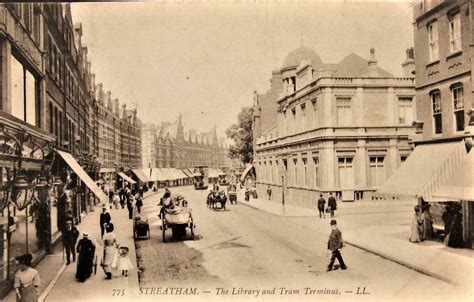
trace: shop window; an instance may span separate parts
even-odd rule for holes
[[[434,130],[435,134],[441,134],[442,132],[442,116],[441,99],[441,95],[439,91],[435,91],[431,93],[432,108],[433,118]]]
[[[463,85],[459,85],[452,88],[452,96],[454,108],[454,119],[456,131],[463,131],[464,129],[464,122],[465,124],[464,115],[464,111],[463,90]]]

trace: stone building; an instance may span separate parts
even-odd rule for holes
[[[257,188],[262,196],[268,186],[272,187],[275,198],[307,206],[311,205],[321,193],[327,196],[329,192],[335,192],[338,198],[351,200],[368,197],[394,173],[411,152],[407,137],[412,131],[414,91],[414,78],[410,75],[406,77],[396,77],[378,66],[374,49],[371,49],[369,61],[352,52],[337,64],[323,63],[317,53],[302,45],[286,57],[281,68],[272,73],[270,90],[264,94],[254,93],[254,165],[257,177]],[[413,67],[413,60],[409,56],[404,65],[407,75]]]
[[[154,124],[143,124],[142,131],[142,168],[148,168],[157,167],[156,163],[155,150],[155,128]]]
[[[474,214],[472,183],[472,170],[474,158],[472,149],[472,138],[474,134],[473,64],[474,44],[472,1],[463,0],[453,1],[420,1],[413,5],[414,19],[416,94],[416,134],[412,137],[415,147],[413,153],[407,161],[379,191],[381,194],[422,199],[430,203],[435,228],[444,230],[444,222],[441,215],[445,210],[446,202],[459,206],[463,219],[464,240],[468,248],[474,248],[474,239],[472,221]],[[410,171],[417,171],[416,175]]]
[[[203,132],[198,134],[195,129],[191,129],[185,132],[180,115],[175,123],[163,122],[158,126],[147,125],[147,131],[142,134],[148,136],[148,139],[142,141],[142,148],[143,158],[148,156],[149,160],[143,163],[149,167],[170,168],[178,168],[182,169],[191,168],[198,165],[203,165],[212,168],[234,167],[236,163],[228,158],[228,146],[224,138],[219,139],[217,135],[216,128],[209,132]],[[154,159],[151,158],[151,154],[154,154]],[[154,135],[151,134],[154,130]]]

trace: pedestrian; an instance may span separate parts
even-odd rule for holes
[[[117,269],[119,273],[121,271],[122,272],[122,276],[128,277],[128,273],[133,267],[133,265],[130,259],[129,254],[129,248],[124,246],[121,246],[118,250],[118,251],[115,255],[112,265],[112,267]]]
[[[462,214],[460,213],[460,209],[457,205],[453,208],[454,216],[453,221],[451,227],[448,237],[447,244],[450,247],[458,248],[462,248],[466,245],[465,244],[463,237],[463,235]]]
[[[329,238],[327,246],[328,246],[328,250],[331,254],[331,256],[329,264],[327,268],[327,271],[331,271],[333,268],[334,263],[336,258],[337,258],[340,265],[340,268],[343,270],[347,269],[347,266],[345,264],[341,254],[339,250],[342,249],[343,245],[342,236],[341,232],[337,227],[337,223],[335,219],[332,219],[330,223],[332,229]]]
[[[79,242],[77,246],[78,260],[75,278],[80,282],[83,282],[90,277],[92,273],[95,254],[95,249],[96,249],[95,245],[89,237],[88,233],[84,232],[83,237]]]
[[[115,192],[114,192],[112,200],[115,207],[115,209],[119,209],[119,205],[121,200],[120,199],[119,195]]]
[[[322,194],[320,194],[320,198],[318,200],[318,205],[319,217],[322,218],[324,217],[325,219],[325,206],[326,202]]]
[[[414,243],[421,242],[421,231],[422,225],[423,223],[422,218],[420,213],[421,209],[419,205],[414,206],[414,213],[411,224],[411,233],[409,239],[409,241]]]
[[[110,210],[111,208],[112,210],[112,206],[113,198],[114,193],[112,189],[109,189],[108,195],[109,199]]]
[[[429,240],[433,238],[433,232],[432,219],[430,213],[430,205],[427,203],[423,202],[422,209],[422,218],[423,222],[422,227],[422,233],[421,240]]]
[[[250,197],[250,192],[248,188],[246,188],[245,191],[244,195],[245,193],[245,201],[249,201]]]
[[[444,229],[445,239],[445,243],[447,246],[448,241],[447,236],[448,238],[451,228],[454,218],[454,212],[455,214],[454,206],[450,203],[449,202],[447,206],[446,204],[445,210],[442,215],[442,219],[444,223]]]
[[[105,225],[109,224],[111,221],[111,217],[109,212],[108,214],[105,204],[103,204],[102,212],[100,215],[100,222],[101,234],[101,238],[103,237],[105,229]]]
[[[41,283],[38,271],[31,267],[32,258],[32,254],[25,254],[15,258],[21,269],[15,273],[14,283],[14,287],[16,294],[16,302],[34,302],[38,301],[38,294],[37,290]]]
[[[272,192],[272,190],[269,184],[267,190],[268,199],[271,200]]]
[[[112,277],[112,262],[115,256],[116,250],[119,245],[114,232],[114,225],[111,223],[106,226],[106,233],[103,238],[103,244],[104,248],[103,257],[101,265],[106,275],[106,279],[110,280]]]
[[[133,219],[134,204],[135,204],[134,196],[132,195],[130,195],[127,199],[127,207],[129,215],[129,219]]]
[[[337,203],[335,198],[332,194],[332,192],[330,192],[329,195],[330,195],[328,199],[328,208],[331,215],[331,218],[334,218],[334,211],[337,210]]]
[[[124,209],[125,205],[125,193],[124,189],[120,188],[122,189],[119,189],[118,193],[119,191],[119,193],[121,208]]]
[[[69,220],[73,225],[74,223],[74,218],[71,210],[68,210],[66,214],[65,222],[66,224]]]
[[[73,226],[71,221],[67,221],[66,223],[66,227],[62,232],[62,237],[63,245],[66,251],[66,265],[70,265],[71,252],[72,254],[72,259],[74,263],[76,260],[76,244],[79,234],[79,232],[76,227]]]
[[[137,195],[135,206],[138,214],[142,213],[141,212],[141,208],[143,205],[142,197],[138,194],[138,197]]]

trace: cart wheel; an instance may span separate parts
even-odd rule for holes
[[[192,221],[190,225],[191,231],[191,239],[195,240],[193,239],[195,239],[194,228],[194,224]]]

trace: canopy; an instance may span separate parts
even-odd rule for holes
[[[193,171],[191,171],[188,169],[182,169],[182,171],[188,178],[192,178],[194,176],[192,172]]]
[[[242,174],[240,179],[242,183],[243,181],[244,183],[245,178],[246,178],[248,173],[250,172],[253,167],[253,165],[251,164],[247,164],[246,168]]]
[[[168,179],[165,173],[162,169],[163,168],[153,168],[151,171],[151,176],[150,178],[154,181],[163,181],[168,180]]]
[[[474,201],[474,150],[470,152],[457,170],[455,174],[451,177],[432,194],[433,198],[438,200],[442,199],[445,201],[459,201],[463,200]]]
[[[132,169],[132,171],[137,177],[140,181],[145,183],[147,182],[151,182],[149,171],[148,172],[148,173],[142,169]],[[148,168],[147,170],[149,170]]]
[[[208,178],[218,178],[219,176],[219,171],[215,169],[211,169],[210,167],[209,172]]]
[[[124,180],[132,184],[136,184],[136,181],[135,181],[128,176],[122,172],[117,172],[118,175]]]
[[[426,144],[417,146],[409,157],[402,165],[385,183],[376,193],[399,196],[422,197],[428,201],[432,193],[438,189],[449,177],[451,177],[460,165],[461,161],[466,157],[466,150],[464,146],[464,141],[454,142],[430,144]]]
[[[99,199],[103,203],[108,203],[108,198],[105,194],[97,185],[78,163],[70,153],[58,150],[56,151],[76,174],[83,182]]]

